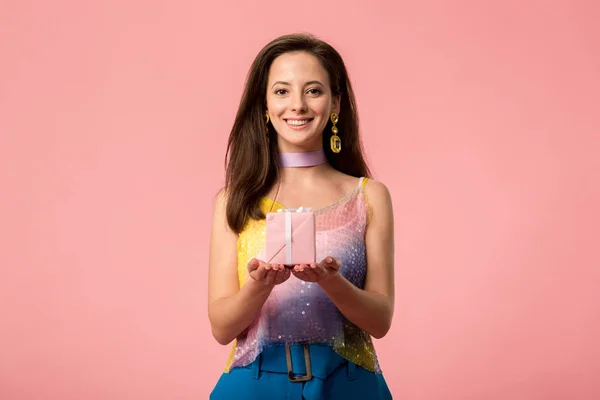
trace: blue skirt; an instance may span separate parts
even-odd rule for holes
[[[232,368],[230,372],[222,374],[210,396],[210,400],[250,400],[254,399],[271,400],[343,400],[385,400],[393,399],[383,376],[367,370],[343,358],[333,351],[330,346],[318,344],[308,345],[273,346],[266,349],[249,366]]]

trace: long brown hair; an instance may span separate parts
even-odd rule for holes
[[[370,176],[370,172],[362,153],[362,144],[359,137],[358,118],[354,95],[346,68],[341,56],[332,46],[310,35],[304,34],[292,34],[278,37],[266,45],[259,53],[252,64],[247,77],[243,94],[228,141],[226,160],[226,181],[225,188],[227,195],[226,215],[229,226],[235,233],[240,233],[249,219],[261,219],[266,217],[260,208],[260,201],[273,187],[279,176],[277,140],[271,124],[269,128],[271,139],[267,140],[265,117],[267,84],[269,71],[273,60],[284,53],[301,51],[306,52],[317,58],[329,75],[332,95],[341,97],[338,127],[342,145],[342,152],[335,154],[330,149],[330,135],[323,135],[323,146],[329,164],[337,170],[355,177]],[[331,120],[324,130],[330,132]]]

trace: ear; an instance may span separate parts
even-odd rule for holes
[[[337,114],[341,113],[340,112],[341,104],[341,96],[333,96],[332,101],[332,109],[331,111],[336,113]]]

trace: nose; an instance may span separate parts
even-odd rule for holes
[[[298,91],[292,95],[291,98],[291,102],[290,106],[291,110],[296,112],[301,111],[305,111],[306,107],[305,98],[304,100],[304,95],[302,91]]]

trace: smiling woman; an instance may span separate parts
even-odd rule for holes
[[[393,217],[390,194],[383,184],[372,179],[362,154],[355,100],[344,62],[338,52],[325,42],[308,35],[286,35],[272,41],[261,50],[251,67],[242,99],[230,134],[227,152],[226,186],[217,196],[212,227],[209,267],[209,316],[214,337],[221,344],[234,343],[225,370],[211,395],[212,399],[391,399],[371,338],[382,338],[390,327],[394,306],[394,280]],[[314,262],[284,266],[265,259],[266,214],[284,210],[283,203],[288,207],[308,207],[314,217],[314,240],[316,255]]]

